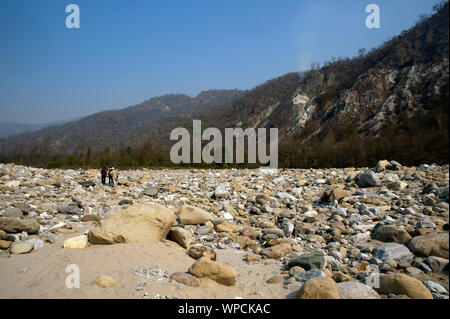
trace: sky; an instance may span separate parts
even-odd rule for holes
[[[431,14],[436,0],[213,0],[113,0],[0,0],[0,122],[11,122],[37,124],[69,119],[109,109],[117,109],[137,104],[152,97],[170,93],[182,93],[194,96],[202,91],[212,89],[250,89],[268,80],[290,72],[304,71],[310,68],[312,62],[330,61],[332,57],[353,57],[362,48],[370,49],[378,46],[388,39],[413,26],[421,14]],[[368,29],[365,24],[368,15],[365,11],[366,6],[373,3],[380,7],[380,29]],[[66,6],[72,3],[78,5],[80,12],[80,29],[66,28]]]

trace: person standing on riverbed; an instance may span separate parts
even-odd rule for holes
[[[109,187],[110,186],[114,187],[114,176],[115,174],[114,167],[111,167],[108,172],[109,183]]]
[[[106,177],[108,172],[106,168],[107,167],[103,167],[101,171],[101,180],[103,185],[106,185]]]

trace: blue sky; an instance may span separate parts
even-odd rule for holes
[[[182,93],[193,95],[208,89],[249,89],[270,79],[291,72],[307,69],[313,61],[322,63],[332,57],[350,57],[357,54],[358,49],[376,47],[387,39],[414,25],[420,14],[430,14],[435,0],[217,0],[164,1],[139,0],[0,0],[0,122],[43,123],[85,115],[108,109],[116,109],[136,104],[154,96],[170,93]],[[379,4],[381,11],[381,29],[369,29],[365,28],[366,6],[372,3]],[[65,7],[73,2],[80,7],[81,29],[67,29],[65,25],[66,16]]]

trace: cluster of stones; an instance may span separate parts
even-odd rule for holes
[[[54,243],[54,237],[75,232],[76,225],[86,224],[91,229],[84,234],[67,239],[64,243],[65,249],[120,243],[148,242],[158,240],[175,242],[195,260],[190,268],[183,272],[171,274],[169,279],[193,287],[198,287],[203,277],[231,287],[239,279],[236,271],[217,260],[215,249],[246,250],[244,262],[252,264],[276,260],[281,264],[280,275],[270,278],[266,283],[295,287],[297,298],[448,298],[448,247],[449,179],[448,166],[428,165],[405,167],[394,161],[379,161],[375,168],[255,170],[147,170],[119,171],[120,177],[115,188],[100,185],[97,170],[50,170],[0,164],[0,245],[2,257],[26,253]],[[96,282],[99,286],[116,287],[106,276]]]

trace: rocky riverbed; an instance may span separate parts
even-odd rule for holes
[[[116,187],[102,186],[98,170],[40,169],[9,164],[0,166],[0,298],[290,298],[448,299],[449,217],[449,166],[423,165],[416,167],[405,167],[396,162],[382,160],[374,168],[255,170],[140,169],[120,171]],[[73,265],[79,269],[79,288],[68,283]]]

